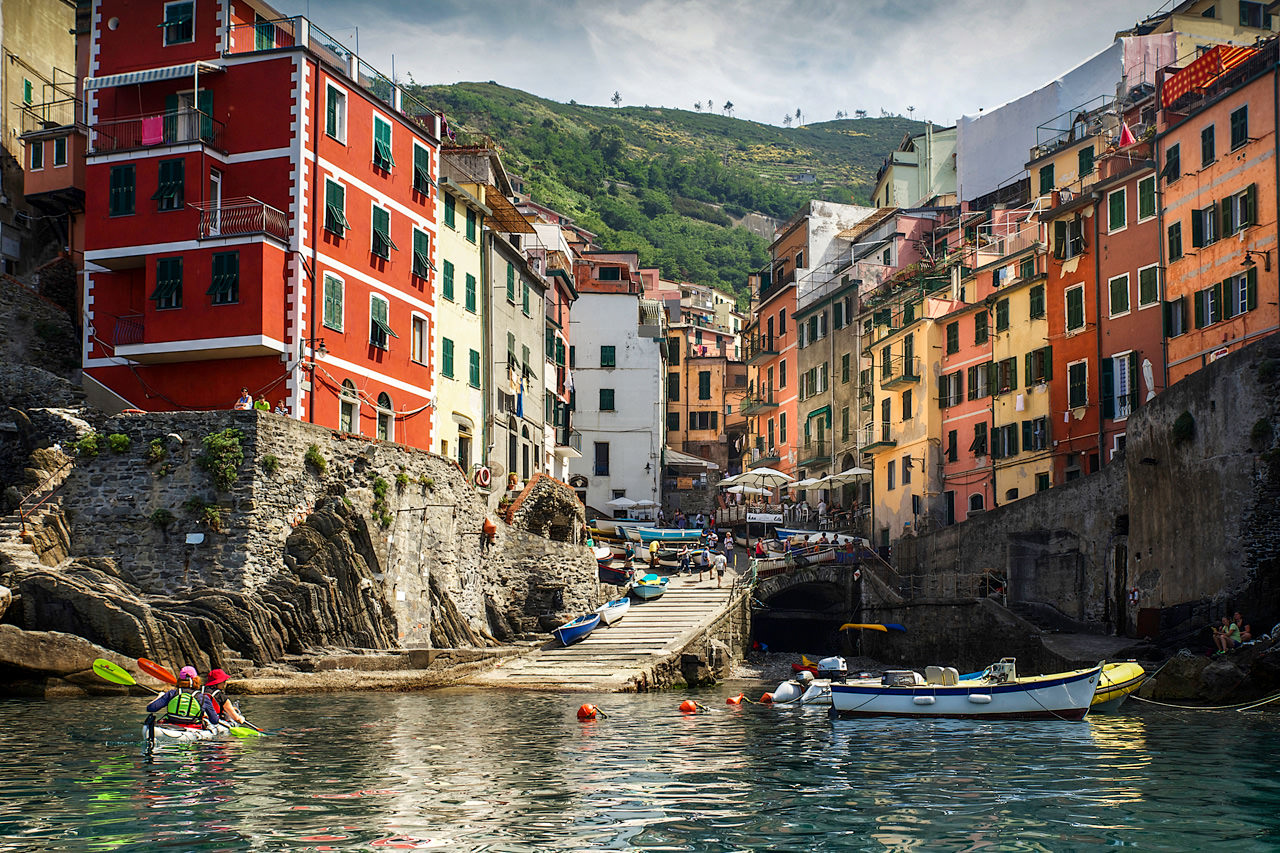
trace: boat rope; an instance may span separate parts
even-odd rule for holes
[[[1137,701],[1158,706],[1182,710],[1209,711],[1235,710],[1241,712],[1280,700],[1280,692],[1260,700],[1252,700],[1247,702],[1218,706],[1208,706],[1182,705],[1157,701],[1134,695],[1129,697]]]

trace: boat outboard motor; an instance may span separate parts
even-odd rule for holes
[[[843,657],[833,656],[820,660],[817,667],[818,673],[818,677],[838,681],[844,681],[848,673],[846,662]]]
[[[800,682],[801,685],[807,687],[814,679],[813,673],[807,670],[803,670],[797,674],[796,680]]]

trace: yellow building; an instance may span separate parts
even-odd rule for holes
[[[1155,13],[1130,30],[1119,32],[1117,36],[1176,33],[1177,61],[1169,61],[1164,64],[1184,66],[1194,59],[1208,47],[1229,42],[1236,44],[1252,44],[1256,39],[1269,37],[1274,31],[1273,17],[1269,13],[1271,3],[1258,0],[1184,0],[1175,4],[1173,8]]]

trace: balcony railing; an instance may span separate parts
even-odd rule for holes
[[[799,448],[797,466],[804,467],[829,462],[832,454],[832,438],[814,438],[804,441]]]
[[[746,339],[745,346],[746,362],[750,364],[768,357],[778,354],[778,346],[775,336],[770,334],[757,334]]]
[[[216,202],[192,203],[191,207],[200,211],[199,240],[215,237],[263,233],[287,242],[289,229],[286,213],[249,196]]]
[[[202,142],[220,151],[224,151],[224,124],[196,109],[185,108],[174,111],[99,122],[92,126],[90,137],[90,154],[100,154],[159,147],[192,142]]]
[[[757,388],[752,386],[744,397],[740,407],[741,414],[746,415],[754,414],[777,407],[778,403],[772,386],[763,385]]]
[[[890,358],[884,365],[881,376],[881,386],[887,388],[902,384],[918,382],[920,378],[920,362],[919,357],[898,355]]]
[[[877,449],[896,446],[897,442],[893,435],[892,424],[888,422],[881,422],[868,425],[857,430],[857,447],[864,452],[869,452]]]
[[[750,460],[750,465],[766,465],[775,464],[780,461],[780,451],[775,447],[767,447],[759,446],[751,449]]]
[[[117,316],[112,336],[112,347],[143,343],[145,335],[144,314]]]

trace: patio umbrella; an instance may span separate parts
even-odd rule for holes
[[[795,479],[784,473],[768,467],[761,467],[744,472],[734,478],[734,485],[738,484],[770,489],[793,483]]]
[[[737,485],[729,487],[726,491],[735,494],[762,495],[770,494],[770,490],[766,489],[743,485]]]
[[[637,502],[624,496],[609,501],[606,505],[616,509],[627,509],[632,508],[638,505]]]
[[[792,488],[803,489],[807,489],[812,487],[816,484],[820,482],[819,478],[806,478],[792,484]]]
[[[858,477],[872,474],[870,470],[859,467],[854,467],[829,476],[822,480],[821,488],[832,488],[848,484],[854,482]]]
[[[643,499],[635,503],[635,507],[653,507],[658,505],[656,502],[648,499]]]

